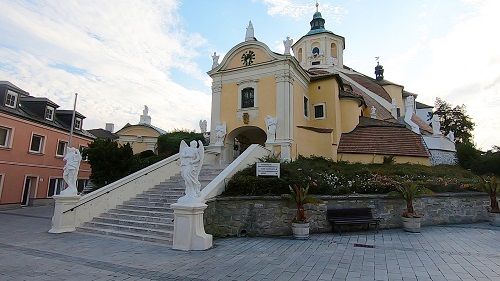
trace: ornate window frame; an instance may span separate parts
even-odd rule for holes
[[[237,91],[238,98],[238,102],[237,107],[238,111],[249,111],[258,109],[258,80],[246,80],[237,83],[238,87],[238,93]],[[242,90],[246,88],[253,88],[254,92],[254,106],[252,107],[242,108]]]

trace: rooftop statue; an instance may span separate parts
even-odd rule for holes
[[[284,54],[285,54],[289,55],[290,53],[291,46],[293,45],[293,39],[290,39],[289,35],[288,37],[287,35],[286,40],[283,40],[284,47],[285,49]]]

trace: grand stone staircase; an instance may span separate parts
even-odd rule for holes
[[[168,244],[172,244],[173,226],[173,221],[174,215],[170,205],[176,202],[179,197],[183,196],[185,187],[184,182],[179,173],[164,182],[162,182],[132,199],[99,216],[77,228],[78,231],[82,232],[154,242]],[[216,168],[208,165],[204,165],[201,170],[199,180],[203,188],[219,174],[223,169]]]

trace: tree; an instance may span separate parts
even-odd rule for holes
[[[84,156],[87,156],[91,166],[92,172],[90,178],[95,185],[99,188],[115,181],[130,174],[134,166],[133,151],[130,145],[128,144],[121,146],[115,141],[100,139],[95,139],[84,152]]]
[[[450,131],[454,132],[455,139],[457,143],[473,143],[473,138],[472,131],[474,130],[475,124],[470,117],[467,115],[465,105],[455,106],[453,109],[450,104],[443,100],[437,97],[435,104],[436,110],[433,114],[438,114],[441,124],[441,128],[446,136]]]
[[[170,156],[175,154],[179,152],[180,141],[184,140],[188,143],[193,140],[200,140],[206,145],[205,139],[201,133],[198,133],[186,131],[182,131],[178,130],[180,131],[175,131],[164,134],[158,137],[157,144],[158,150],[158,154],[165,156]]]

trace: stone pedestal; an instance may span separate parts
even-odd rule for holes
[[[204,228],[203,215],[204,211],[207,207],[207,205],[203,203],[176,203],[171,205],[171,206],[174,211],[174,222],[173,249],[188,251],[193,250],[205,250],[212,247],[212,235],[206,234]]]
[[[52,228],[47,232],[52,233],[57,233],[72,232],[76,230],[75,219],[75,211],[70,211],[62,213],[76,206],[80,200],[80,196],[68,196],[54,195],[53,197],[55,201],[54,212],[52,219]]]

